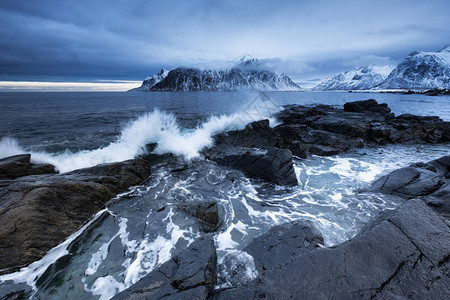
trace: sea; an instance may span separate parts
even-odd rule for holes
[[[450,145],[394,145],[357,149],[346,153],[328,157],[313,156],[306,159],[294,158],[294,167],[300,184],[294,187],[282,187],[246,177],[239,171],[217,165],[202,158],[201,150],[212,145],[212,136],[222,132],[244,128],[247,123],[268,118],[272,127],[280,123],[272,115],[287,105],[297,104],[306,105],[324,104],[340,107],[348,101],[375,99],[380,103],[387,103],[396,116],[404,113],[428,116],[438,116],[450,122],[450,96],[409,95],[384,93],[312,92],[240,92],[0,92],[0,158],[23,153],[31,153],[33,162],[54,164],[61,173],[98,164],[127,160],[145,152],[145,144],[159,143],[154,152],[158,154],[173,153],[178,157],[174,161],[153,166],[151,175],[143,184],[115,197],[82,228],[52,250],[40,260],[14,273],[0,276],[0,289],[24,289],[29,299],[109,299],[119,292],[127,288],[184,249],[202,234],[195,220],[177,209],[177,203],[217,200],[223,225],[213,234],[218,254],[218,288],[230,287],[254,279],[258,274],[252,257],[243,250],[250,241],[275,225],[297,220],[310,220],[324,235],[324,247],[335,245],[350,239],[372,218],[382,210],[393,209],[400,204],[398,199],[367,192],[370,183],[393,170],[420,161],[428,161],[450,154]],[[182,172],[171,172],[172,168],[181,167]]]

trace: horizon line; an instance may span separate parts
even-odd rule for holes
[[[66,91],[71,92],[77,91],[81,92],[98,91],[117,91],[115,92],[127,91],[133,88],[139,87],[142,83],[142,81],[114,80],[104,80],[79,82],[69,81],[62,82],[44,81],[14,81],[0,81],[0,92],[34,92],[36,91],[49,92],[53,91],[58,92]]]

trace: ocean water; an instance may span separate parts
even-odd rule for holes
[[[267,118],[287,104],[326,104],[342,106],[345,102],[372,98],[387,103],[395,114],[410,113],[421,115],[437,115],[450,122],[450,97],[434,97],[419,95],[301,92],[276,92],[266,93],[244,92],[194,92],[189,93],[0,93],[0,158],[30,151],[35,162],[51,162],[62,172],[106,162],[129,159],[142,152],[144,144],[158,142],[157,153],[176,153],[179,159],[153,167],[152,174],[144,183],[115,198],[87,224],[63,243],[53,249],[43,258],[18,272],[0,276],[0,284],[9,287],[27,286],[28,294],[32,299],[108,299],[131,285],[185,248],[201,234],[195,220],[177,209],[177,204],[196,201],[215,200],[219,203],[223,225],[214,235],[219,258],[219,287],[231,286],[257,277],[252,257],[242,250],[254,238],[275,225],[298,219],[311,220],[325,236],[325,246],[337,244],[353,237],[367,221],[381,210],[396,208],[398,199],[362,192],[375,178],[416,161],[426,161],[450,154],[450,145],[390,146],[357,150],[330,157],[313,157],[303,160],[295,158],[294,162],[299,184],[295,187],[282,187],[247,178],[240,172],[219,166],[203,159],[198,151],[211,145],[211,136],[219,132],[242,128],[251,121]],[[186,167],[186,171],[173,173],[171,169],[181,166]],[[271,117],[271,125],[276,125],[278,121]]]

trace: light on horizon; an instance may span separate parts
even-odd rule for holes
[[[68,91],[116,91],[114,92],[127,91],[141,85],[142,81],[116,81],[94,82],[50,82],[28,81],[0,81],[0,92],[29,91]]]

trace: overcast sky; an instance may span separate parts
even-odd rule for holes
[[[164,67],[171,68],[178,66],[225,67],[238,57],[246,54],[265,60],[270,66],[291,76],[296,82],[303,83],[314,82],[332,73],[370,64],[395,64],[414,50],[437,51],[450,41],[450,0],[354,0],[246,1],[242,0],[140,1],[123,0],[111,1],[79,0],[75,1],[25,0],[1,0],[0,5],[0,81],[71,81],[86,82],[111,80],[132,81],[140,80]]]

